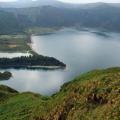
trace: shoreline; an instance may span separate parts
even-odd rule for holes
[[[67,67],[59,66],[29,66],[26,68],[31,69],[46,69],[50,70],[55,69],[65,69]]]
[[[1,62],[0,63],[0,69],[12,69],[10,68],[17,69],[49,69],[47,70],[52,69],[50,70],[55,69],[62,69],[66,68],[66,65],[62,62],[53,57],[46,56],[42,55],[40,55],[33,50],[32,45],[33,41],[32,43],[32,34],[28,34],[27,37],[27,45],[29,48],[29,50],[25,52],[24,53],[24,54],[28,54],[28,57],[27,55],[23,56],[21,55],[16,57],[12,56],[14,57],[6,57],[8,56],[2,57],[0,58]],[[14,54],[13,51],[12,53]],[[26,61],[25,63],[23,62]],[[23,53],[22,51],[21,53]]]
[[[57,69],[55,70],[60,69],[66,69],[66,66],[45,66],[39,65],[41,66],[37,65],[39,66],[10,66],[4,67],[0,67],[0,70],[6,69],[10,70],[8,69],[38,69],[36,70],[41,69],[49,70],[53,70]]]

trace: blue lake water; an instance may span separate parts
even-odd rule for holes
[[[111,33],[88,30],[89,31],[79,31],[72,29],[65,29],[58,31],[54,34],[37,36],[32,36],[32,48],[38,53],[43,55],[55,57],[63,62],[68,66],[65,70],[52,70],[54,71],[48,70],[16,70],[12,69],[8,70],[11,71],[13,75],[13,76],[10,80],[6,81],[1,81],[0,84],[8,85],[9,86],[21,92],[30,91],[42,94],[43,95],[50,95],[60,90],[60,88],[64,83],[69,81],[71,80],[80,74],[94,69],[98,69],[111,67],[120,66],[120,34],[116,33]]]

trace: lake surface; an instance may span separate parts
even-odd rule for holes
[[[54,34],[38,36],[32,36],[32,42],[33,42],[32,46],[34,50],[38,53],[43,55],[55,57],[63,62],[68,66],[65,70],[34,70],[17,70],[11,69],[8,71],[12,71],[13,77],[9,80],[0,82],[0,84],[4,84],[9,86],[21,92],[28,91],[39,93],[43,95],[50,95],[58,91],[63,84],[71,80],[80,74],[95,69],[106,68],[111,67],[120,66],[120,35],[116,33],[104,33],[97,31],[79,31],[72,29],[64,29],[59,31]]]

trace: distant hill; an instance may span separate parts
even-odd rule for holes
[[[46,5],[51,6],[57,7],[72,8],[85,8],[83,9],[92,8],[100,5],[109,4],[110,6],[119,7],[120,7],[120,3],[109,3],[99,2],[95,3],[81,4],[77,4],[67,3],[56,0],[18,0],[15,2],[0,2],[0,7],[5,8],[24,8],[31,7],[35,7],[48,6]]]
[[[48,97],[42,96],[38,94],[28,92],[26,93],[19,93],[16,91],[8,87],[4,86],[0,86],[0,120],[17,120],[15,119],[24,120],[89,120],[119,120],[120,118],[120,68],[109,68],[111,69],[101,70],[95,70],[82,75],[76,78],[71,82],[63,85],[60,91],[52,96]]]
[[[22,30],[20,26],[17,18],[13,13],[5,12],[0,10],[0,34],[5,34],[12,33],[21,32]]]
[[[99,30],[115,31],[120,32],[120,23],[119,25],[120,17],[120,7],[118,7],[119,5],[116,7],[117,4],[98,3],[93,3],[95,4],[86,4],[86,6],[76,7],[73,8],[69,7],[61,7],[48,5],[39,7],[35,7],[17,8],[0,8],[2,13],[0,17],[2,20],[2,16],[4,16],[4,24],[1,24],[0,28],[5,28],[2,26],[11,22],[13,22],[10,27],[8,24],[9,31],[11,29],[12,32],[14,27],[15,29],[13,30],[19,31],[22,29],[22,31],[30,27],[67,27],[76,26],[79,28],[83,27],[90,28],[101,29]],[[8,14],[9,14],[7,18],[5,17],[7,13]],[[12,16],[14,17],[14,20],[12,20],[13,18],[11,18]]]
[[[5,8],[20,8],[33,7],[38,7],[46,5],[50,5],[57,6],[62,4],[64,4],[56,0],[37,0],[31,1],[33,0],[19,0],[15,2],[0,2],[0,7]]]

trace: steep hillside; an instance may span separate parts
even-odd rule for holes
[[[101,70],[95,70],[82,75],[74,79],[73,81],[62,86],[61,91],[56,94],[50,97],[45,97],[38,94],[28,93],[17,93],[8,89],[3,89],[3,86],[0,86],[0,91],[2,91],[2,96],[7,96],[4,100],[4,101],[0,102],[0,120],[5,120],[3,119],[10,120],[16,119],[23,120],[89,120],[119,120],[120,118],[120,68],[109,68],[111,69]],[[8,96],[5,94],[10,92],[10,95],[8,93]]]
[[[16,17],[13,13],[1,11],[0,9],[0,34],[14,33],[13,32],[15,33],[18,32],[22,31],[21,30],[21,28]]]
[[[88,8],[81,7],[73,8],[75,9],[61,7],[47,6],[38,7],[24,8],[1,8],[1,10],[6,11],[5,13],[2,12],[0,16],[0,23],[0,28],[2,28],[1,31],[12,31],[10,32],[19,31],[21,28],[24,32],[24,30],[32,27],[56,27],[58,28],[63,27],[67,27],[76,26],[80,28],[82,27],[99,29],[100,30],[115,31],[120,32],[120,23],[119,25],[120,17],[120,7],[115,7],[108,4],[96,4],[92,6],[88,6]],[[6,12],[9,12],[9,14],[7,13]],[[1,17],[5,17],[3,18],[1,18]],[[1,20],[5,19],[4,20],[4,21]]]

